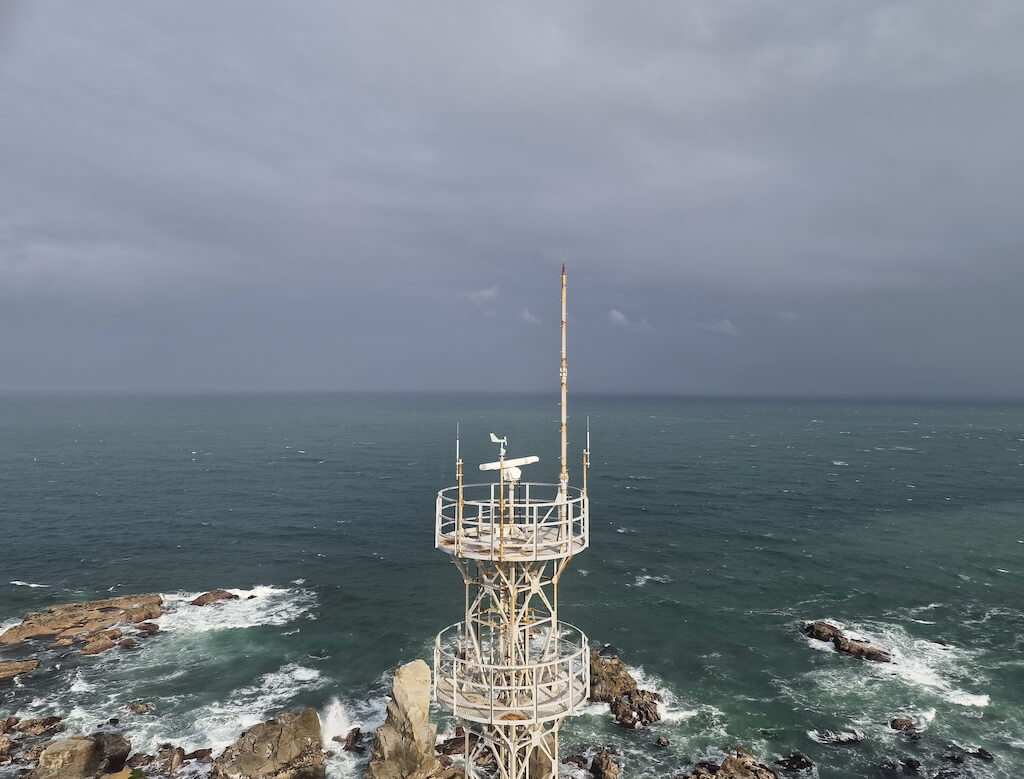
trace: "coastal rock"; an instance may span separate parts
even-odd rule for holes
[[[810,637],[821,641],[832,642],[836,636],[843,636],[842,631],[837,627],[827,622],[821,621],[813,621],[805,624],[804,631]]]
[[[102,749],[100,743],[88,736],[76,735],[67,739],[50,743],[40,752],[38,766],[27,774],[27,779],[83,779],[96,773],[100,767],[102,759]]]
[[[11,739],[4,735],[0,735],[0,765],[4,765],[11,762],[11,757],[10,752],[15,743]]]
[[[126,707],[131,713],[143,715],[152,713],[153,709],[152,705],[144,703],[134,703],[126,705]]]
[[[436,728],[428,719],[431,685],[430,668],[421,660],[416,660],[397,669],[394,677],[392,697],[388,704],[386,721],[376,732],[371,752],[371,759],[366,775],[367,779],[426,779],[439,765],[435,756]]]
[[[203,763],[209,763],[213,760],[212,756],[213,748],[201,748],[203,749],[198,749],[184,755],[184,760],[196,760]]]
[[[655,746],[659,748],[663,748],[668,747],[670,743],[667,738],[663,737],[658,737],[654,743],[654,747]]]
[[[612,759],[612,755],[616,754],[614,750],[606,746],[598,752],[594,757],[591,763],[589,771],[597,779],[618,779],[620,771],[620,766]]]
[[[0,719],[0,735],[14,730],[20,720],[18,717],[9,717],[5,719]]]
[[[562,765],[571,765],[585,769],[587,765],[587,759],[582,755],[569,755],[561,760]]]
[[[910,729],[914,729],[914,722],[909,718],[905,718],[901,717],[899,718],[894,718],[890,720],[889,727],[894,730],[903,731]]]
[[[155,764],[158,771],[165,774],[174,775],[184,762],[185,756],[183,748],[174,746],[170,744],[166,744],[159,747],[156,757],[149,762]]]
[[[637,690],[637,683],[617,656],[603,657],[596,651],[592,651],[590,659],[590,678],[591,690],[589,700],[610,703],[616,698]]]
[[[126,767],[133,769],[136,768],[140,768],[151,764],[157,759],[152,755],[141,753],[134,753],[126,762]]]
[[[0,681],[8,680],[20,675],[29,673],[39,667],[39,659],[32,659],[24,661],[8,661],[0,662]]]
[[[50,717],[23,719],[14,727],[17,732],[32,736],[51,735],[63,731],[64,727],[60,717],[54,716]]]
[[[131,743],[119,734],[108,732],[99,732],[89,735],[90,739],[99,745],[101,757],[99,769],[100,773],[116,773],[122,770],[131,751]]]
[[[145,621],[136,624],[136,628],[141,632],[148,634],[152,634],[160,631],[160,626],[153,622]]]
[[[814,767],[813,762],[803,754],[799,753],[795,753],[790,756],[778,759],[773,762],[780,766],[786,771],[795,772],[810,770]]]
[[[162,598],[159,594],[126,596],[83,603],[54,605],[45,611],[29,614],[21,623],[10,628],[0,635],[0,647],[14,645],[30,639],[52,639],[61,644],[70,639],[91,643],[90,637],[122,622],[136,623],[157,617],[162,613]]]
[[[856,730],[844,731],[837,731],[827,730],[823,732],[813,731],[810,734],[812,738],[822,744],[839,745],[845,745],[859,743],[864,740],[864,734],[860,731]]]
[[[611,712],[619,725],[629,728],[634,728],[651,724],[662,719],[658,710],[658,704],[663,699],[660,694],[645,690],[635,689],[615,698],[610,704]]]
[[[751,753],[742,748],[737,748],[734,754],[727,756],[720,765],[709,761],[698,763],[687,779],[778,779],[778,775],[768,767],[758,762]]]
[[[217,589],[203,594],[191,601],[191,605],[199,606],[203,606],[222,601],[229,600],[236,600],[240,598],[237,594],[221,589]]]
[[[86,655],[94,655],[106,651],[115,647],[116,643],[107,636],[100,635],[87,642],[84,647],[80,650],[81,654]]]
[[[276,719],[254,726],[215,760],[212,775],[226,779],[323,779],[325,772],[321,738],[321,726],[316,710],[306,709],[298,714],[284,713]]]
[[[866,660],[877,662],[893,662],[890,653],[868,643],[850,639],[844,636],[838,636],[833,639],[833,644],[837,650]]]

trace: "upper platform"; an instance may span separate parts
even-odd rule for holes
[[[586,549],[589,543],[588,498],[579,488],[569,487],[563,495],[558,484],[526,483],[517,483],[510,499],[507,487],[503,500],[499,483],[463,485],[460,499],[459,487],[451,487],[438,492],[436,508],[435,547],[456,557],[506,562],[550,560],[572,556]]]

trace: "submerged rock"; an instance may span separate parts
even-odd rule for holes
[[[191,605],[199,606],[203,606],[222,601],[229,600],[235,600],[239,599],[239,595],[223,589],[217,589],[203,594],[191,601]]]
[[[814,763],[804,755],[797,752],[787,757],[781,758],[773,762],[783,768],[783,770],[793,772],[810,770],[814,767]]]
[[[376,730],[370,758],[366,779],[425,779],[438,769],[439,765],[435,755],[436,727],[428,721],[431,686],[430,669],[423,660],[416,660],[397,669],[394,676],[392,697],[387,706],[386,722]]]
[[[897,718],[890,719],[889,727],[894,730],[901,731],[910,730],[914,729],[914,723],[910,718],[901,717]]]
[[[286,713],[276,719],[254,726],[215,760],[212,775],[226,779],[323,779],[325,773],[319,717],[314,709],[305,709],[299,715]]]
[[[804,624],[804,632],[812,638],[823,641],[831,641],[837,651],[843,652],[863,659],[878,662],[892,662],[891,654],[885,650],[863,641],[849,638],[836,626],[824,621],[814,621]]]

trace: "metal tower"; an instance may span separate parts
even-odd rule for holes
[[[465,620],[440,632],[434,642],[434,699],[461,719],[465,732],[466,777],[498,776],[502,779],[554,779],[558,774],[558,732],[564,717],[578,713],[589,697],[589,650],[587,638],[579,629],[558,620],[558,582],[573,556],[587,548],[589,541],[587,482],[590,442],[583,454],[583,488],[569,487],[566,459],[566,275],[563,263],[561,305],[561,464],[558,484],[524,483],[520,467],[539,461],[536,456],[505,459],[506,440],[491,433],[491,441],[500,444],[498,461],[479,465],[482,471],[497,471],[496,483],[463,484],[463,463],[456,443],[457,485],[440,491],[436,503],[435,547],[451,555],[465,582]]]

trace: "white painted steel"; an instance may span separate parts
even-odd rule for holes
[[[579,629],[565,623],[557,623],[556,638],[549,649],[548,656],[535,662],[512,665],[483,663],[474,659],[473,641],[466,637],[465,622],[445,628],[435,639],[434,676],[435,695],[438,702],[462,719],[491,724],[527,725],[555,720],[577,713],[586,703],[589,693],[589,645],[586,637]]]
[[[549,560],[572,556],[586,549],[589,543],[588,498],[580,488],[569,487],[561,494],[559,485],[526,482],[516,486],[512,493],[513,497],[502,500],[499,483],[466,485],[462,487],[461,513],[459,487],[446,488],[438,493],[436,503],[435,547],[455,556],[472,559],[507,562]]]

